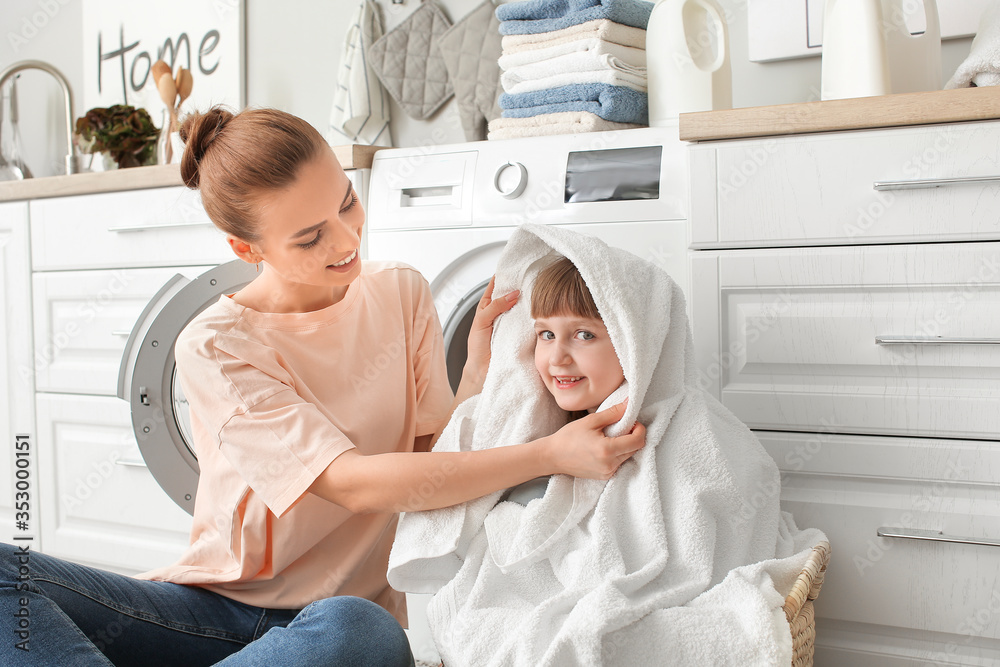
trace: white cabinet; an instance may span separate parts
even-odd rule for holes
[[[816,665],[991,665],[1000,663],[1000,547],[877,536],[882,527],[983,541],[1000,540],[1000,179],[1000,122],[975,123],[702,143],[691,146],[692,325],[701,384],[753,428],[782,471],[782,506],[793,513],[800,525],[820,527],[830,538],[833,557],[817,604]]]
[[[1000,240],[1000,163],[1000,135],[994,122],[969,123],[721,142],[709,149],[704,143],[691,152],[692,183],[691,218],[699,221],[692,229],[692,246],[698,248],[897,243],[910,240],[929,241]]]
[[[178,273],[193,278],[211,266],[138,269],[126,268],[80,271],[36,272],[33,277],[33,292],[35,327],[36,391],[115,396],[121,360],[126,341],[137,319],[148,302],[171,277]]]
[[[31,322],[31,299],[27,203],[0,204],[0,333],[0,378],[0,425],[7,444],[6,453],[0,461],[0,523],[4,528],[0,540],[7,542],[20,538],[35,537],[33,541],[17,542],[38,547],[39,525],[39,491],[37,479],[37,444],[35,436],[33,404],[34,370],[32,365]],[[24,528],[19,530],[15,520],[26,520]],[[26,516],[15,512],[27,512]]]
[[[188,544],[191,517],[173,502],[159,487],[143,463],[132,429],[128,404],[116,397],[69,395],[38,393],[36,403],[41,484],[46,491],[42,508],[42,551],[56,556],[122,571],[133,571],[166,565],[177,559]]]
[[[963,243],[698,252],[691,260],[695,285],[713,283],[714,299],[694,301],[716,309],[717,326],[701,328],[696,338],[706,382],[739,418],[753,428],[811,430],[820,423],[840,433],[993,439],[1000,436],[1000,243]]]
[[[156,292],[177,273],[191,279],[219,263],[233,258],[222,233],[212,227],[195,193],[179,186],[35,200],[30,203],[32,315],[33,324],[35,399],[43,552],[121,572],[137,572],[170,564],[187,548],[191,517],[172,502],[144,465],[133,432],[128,403],[116,397],[120,363],[126,342],[139,315]]]

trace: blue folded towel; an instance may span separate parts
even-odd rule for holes
[[[501,35],[536,34],[562,29],[596,19],[606,19],[629,26],[645,29],[654,3],[641,0],[527,0],[523,2],[513,2],[497,6],[496,15],[501,22],[500,31]]]
[[[502,93],[498,101],[504,118],[525,118],[543,114],[567,111],[588,111],[607,121],[648,125],[648,95],[628,87],[599,83],[575,84],[548,89],[516,94]]]

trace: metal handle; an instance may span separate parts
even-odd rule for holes
[[[128,338],[131,334],[131,330],[115,330],[110,333],[114,336]]]
[[[996,345],[1000,344],[1000,339],[994,338],[956,337],[932,336],[876,335],[875,340],[876,345]]]
[[[990,546],[1000,546],[1000,540],[981,538],[964,537],[945,535],[939,531],[888,527],[881,527],[876,530],[879,537],[890,538],[898,538],[966,544]]]
[[[943,186],[960,185],[1000,181],[1000,176],[979,176],[977,177],[965,177],[934,179],[891,181],[877,181],[873,183],[873,189],[878,191],[934,188]]]
[[[109,232],[120,233],[142,232],[147,231],[172,228],[179,228],[203,226],[212,226],[211,221],[201,221],[199,222],[181,222],[155,225],[135,226],[128,226],[107,228]]]
[[[146,468],[147,466],[143,460],[139,459],[116,459],[115,462],[118,465],[129,467],[139,467]]]

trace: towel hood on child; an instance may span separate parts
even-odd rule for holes
[[[482,393],[459,406],[434,451],[472,450],[524,442],[555,432],[567,419],[538,377],[533,361],[534,335],[528,296],[537,273],[561,254],[574,262],[589,288],[620,359],[626,382],[600,409],[630,398],[623,420],[607,428],[608,435],[624,434],[637,419],[647,427],[646,445],[607,482],[554,475],[544,496],[525,505],[499,501],[500,492],[455,507],[403,515],[389,562],[388,582],[400,591],[436,593],[428,608],[429,624],[446,667],[549,665],[789,665],[793,651],[782,604],[811,547],[824,537],[818,530],[799,531],[778,506],[779,474],[774,463],[748,428],[697,386],[683,293],[662,269],[626,251],[611,248],[598,239],[550,226],[525,224],[514,231],[497,265],[495,294],[521,289],[520,301],[495,323],[490,367]]]

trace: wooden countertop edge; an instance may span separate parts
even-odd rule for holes
[[[823,101],[679,114],[679,139],[691,142],[846,130],[865,129],[993,119],[1000,118],[1000,86],[897,94],[873,97]]]
[[[5,202],[139,189],[182,186],[179,163],[108,171],[55,176],[0,183],[0,202]],[[383,147],[375,146],[348,145],[333,147],[334,153],[344,169],[371,168],[374,153]]]

